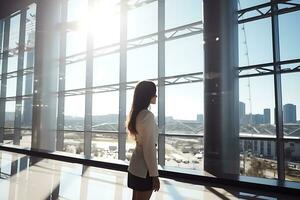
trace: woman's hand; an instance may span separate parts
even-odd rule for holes
[[[160,182],[158,177],[153,177],[153,189],[154,191],[158,191],[160,188]]]

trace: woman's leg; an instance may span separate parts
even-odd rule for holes
[[[134,190],[133,195],[135,198],[134,200],[149,200],[151,196],[153,191],[151,190],[149,191],[135,191]]]

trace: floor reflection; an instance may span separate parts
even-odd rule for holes
[[[93,200],[97,199],[110,200],[131,200],[131,190],[127,188],[126,184],[127,180],[127,174],[123,172],[103,169],[93,167],[83,166],[79,164],[69,163],[45,159],[30,157],[20,154],[16,154],[4,151],[0,151],[0,200],[28,200],[38,200],[43,199],[52,200],[57,199],[66,200],[89,199]],[[247,190],[240,188],[225,187],[223,186],[217,187],[206,184],[205,186],[179,182],[171,179],[165,179],[161,178],[161,187],[160,191],[153,194],[151,200],[203,200],[234,199],[273,199],[277,200],[286,199],[297,199],[296,197],[284,195],[280,195],[270,192],[263,192]]]

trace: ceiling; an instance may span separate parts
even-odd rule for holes
[[[20,9],[26,7],[24,6],[28,5],[33,2],[37,1],[39,0],[0,0],[0,19],[1,19],[11,14]]]

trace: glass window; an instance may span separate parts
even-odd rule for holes
[[[239,9],[243,9],[258,5],[265,3],[267,3],[271,1],[269,0],[249,0],[251,1],[247,0],[241,0],[237,1],[239,2]]]
[[[137,37],[146,35],[157,32],[157,27],[158,27],[157,23],[158,19],[157,9],[158,11],[157,1],[154,2],[145,4],[140,7],[134,8],[128,11],[128,39],[136,38]]]
[[[11,78],[8,78],[7,81],[6,93],[6,97],[9,97],[16,96],[17,84],[17,78],[15,77]]]
[[[169,76],[181,74],[185,74],[199,72],[203,72],[204,66],[204,57],[202,41],[203,41],[203,34],[197,34],[197,35],[169,41],[166,42],[165,55],[165,72],[166,76]]]
[[[112,54],[104,56],[102,56],[94,58],[93,75],[93,86],[97,86],[113,84],[119,83],[119,53],[115,53],[117,54]]]
[[[187,24],[188,24],[202,20],[202,0],[166,0],[165,3],[165,29],[169,29]]]
[[[117,160],[118,158],[118,135],[116,134],[109,134],[97,133],[93,133],[92,136],[92,155],[93,159],[97,159],[109,161],[110,160]]]
[[[169,86],[166,86],[165,91],[165,109],[166,133],[177,134],[203,134],[203,117],[201,121],[201,115],[203,116],[204,110],[203,95],[203,83],[190,83],[188,84],[181,84]]]
[[[147,79],[156,78],[158,77],[158,66],[157,45],[152,45],[146,47],[138,48],[131,50],[130,49],[127,53],[127,81],[139,81]]]
[[[88,23],[91,23],[91,30],[93,34],[94,40],[94,46],[95,48],[105,46],[110,44],[119,43],[120,39],[120,8],[119,4],[116,4],[116,2],[111,0],[100,0],[102,1],[97,1],[98,4],[93,8],[95,8],[94,12],[90,18],[91,21]]]
[[[281,60],[295,59],[300,58],[300,48],[298,44],[300,43],[300,37],[299,39],[300,30],[299,23],[300,17],[300,13],[299,11],[297,12],[292,12],[287,14],[279,15],[279,28],[280,50],[280,54]]]
[[[282,101],[283,109],[282,107],[283,112],[284,134],[285,137],[295,138],[300,138],[300,134],[296,131],[300,129],[300,97],[298,84],[300,81],[300,73],[289,73],[281,75],[282,79],[281,81],[282,83]]]
[[[24,76],[23,75],[23,80],[22,95],[29,95],[33,93],[33,74],[28,74]]]
[[[118,124],[119,102],[119,93],[118,91],[116,92],[111,92],[97,93],[93,94],[93,106],[92,117],[93,115],[92,122],[92,130],[96,131],[113,132],[118,132]]]
[[[285,167],[286,165],[285,172],[286,180],[300,182],[300,142],[299,140],[295,140],[295,141],[286,142],[285,145]]]
[[[15,103],[17,102],[13,101],[6,101],[5,110],[5,125],[3,125],[7,128],[12,128],[14,127],[15,113],[15,105],[16,107]]]
[[[22,105],[22,111],[21,116],[22,114],[21,121],[22,119],[21,123],[21,127],[23,128],[27,128],[31,129],[32,127],[32,100],[33,102],[32,98],[25,98],[24,100],[23,98]]]
[[[245,66],[272,62],[273,59],[272,54],[272,38],[271,19],[267,18],[242,24],[239,24],[239,66]]]
[[[22,147],[26,147],[30,148],[31,147],[32,131],[30,130],[21,130],[21,134],[20,145]]]
[[[10,25],[9,42],[9,48],[10,50],[18,48],[19,40],[20,23],[20,14],[19,14],[15,16],[10,19]]]
[[[276,147],[276,143],[273,141],[259,140],[258,143],[254,140],[240,140],[240,169],[241,175],[251,176],[256,177],[270,178],[274,179],[277,178],[277,164]],[[258,145],[258,148],[255,149],[255,145]]]
[[[166,166],[190,169],[203,171],[203,150],[204,152],[203,138],[175,137],[166,137],[165,144],[165,153],[166,151],[165,160],[165,164]]]
[[[76,21],[85,19],[88,11],[88,0],[68,0],[68,8],[67,17],[67,21]]]
[[[74,154],[83,154],[84,152],[84,133],[82,132],[75,132],[68,131],[64,132],[64,146],[63,151]]]
[[[258,77],[244,78],[240,78],[239,83],[239,105],[240,109],[239,113],[240,119],[240,135],[249,136],[262,136],[267,137],[276,135],[276,126],[274,126],[274,116],[275,100],[273,84],[273,76],[260,76]]]
[[[85,87],[86,75],[86,62],[84,61],[82,62],[78,62],[66,65],[65,80],[65,90],[70,90],[74,89],[83,88]]]
[[[84,128],[85,105],[85,96],[83,95],[79,95],[75,96],[69,96],[65,97],[65,104],[64,117],[65,125],[64,123],[64,128],[70,130],[83,130]]]
[[[71,56],[75,54],[82,53],[86,52],[86,48],[87,42],[86,44],[87,37],[86,33],[84,30],[80,30],[78,31],[73,31],[67,32],[66,47],[66,57]]]
[[[12,54],[10,55],[9,53],[8,61],[7,72],[10,72],[17,71],[18,67],[18,55]]]
[[[24,69],[29,68],[33,68],[34,66],[34,49],[30,49],[32,50],[25,51],[24,54],[24,60],[23,67]]]

